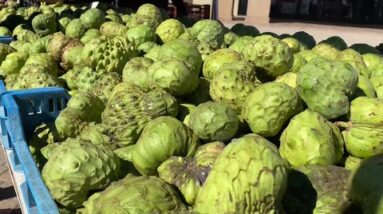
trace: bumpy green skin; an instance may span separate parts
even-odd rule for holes
[[[4,61],[7,55],[15,51],[13,48],[6,44],[1,43],[0,46],[0,64]]]
[[[283,74],[289,71],[293,64],[293,54],[288,45],[278,39],[268,35],[263,35],[254,38],[244,49],[242,53],[244,59],[248,61],[253,63],[260,71],[264,75],[274,78]]]
[[[371,74],[367,68],[367,67],[362,57],[359,53],[352,49],[347,49],[339,53],[338,60],[349,63],[360,75],[363,75],[369,78]]]
[[[308,165],[289,172],[289,174],[287,191],[283,201],[285,210],[288,213],[302,214],[307,213],[319,214],[326,213],[343,214],[351,204],[350,199],[348,195],[349,191],[349,187],[348,182],[350,174],[348,170],[337,166],[327,165],[329,166],[312,165]]]
[[[197,88],[199,79],[199,74],[190,69],[185,63],[179,60],[172,59],[168,60],[159,61],[154,63],[148,68],[147,72],[152,84],[161,88],[173,95],[178,96],[190,94],[192,92]]]
[[[87,91],[91,90],[91,89],[97,80],[100,79],[104,74],[105,76],[105,71],[102,70],[98,72],[94,70],[89,67],[77,66],[74,67],[74,68],[70,70],[62,76],[60,77],[65,80],[69,88],[73,90],[80,90]]]
[[[81,56],[84,45],[82,44],[80,40],[74,39],[67,45],[62,50],[61,56],[61,60],[60,64],[62,68],[66,71],[67,71],[73,68],[75,66],[73,65],[81,64]]]
[[[212,54],[215,50],[216,49],[211,48],[209,44],[207,43],[199,43],[197,46],[198,50],[201,55],[203,61],[205,61],[211,53]]]
[[[62,50],[66,45],[70,43],[72,39],[69,37],[60,32],[53,34],[52,38],[49,42],[47,49],[48,53],[58,62],[61,60],[61,56]]]
[[[45,36],[49,34],[53,34],[57,30],[57,26],[56,22],[55,17],[50,15],[44,14],[39,14],[32,19],[32,26],[34,31],[40,36]]]
[[[290,48],[293,53],[296,53],[302,50],[303,48],[300,42],[296,39],[292,37],[288,37],[281,40],[281,41],[287,44]]]
[[[187,211],[186,206],[183,204],[176,191],[173,187],[157,177],[141,176],[134,176],[130,174],[123,179],[113,183],[103,191],[92,195],[84,204],[84,208],[77,211],[80,214],[91,214],[116,213],[146,214],[157,213],[182,213]]]
[[[107,129],[107,134],[114,138],[119,146],[124,146],[132,144],[136,142],[142,131],[148,122],[160,116],[170,115],[175,117],[177,114],[178,107],[176,99],[162,90],[156,90],[145,92],[137,86],[130,83],[121,83],[116,86],[106,107],[106,108],[102,114],[102,121]]]
[[[107,37],[113,38],[114,37],[118,36],[122,36],[126,33],[127,29],[125,25],[116,22],[108,21],[106,22],[105,22],[101,25],[100,30],[101,34]]]
[[[307,62],[307,61],[302,55],[298,53],[299,54],[294,54],[294,59],[293,64],[290,70],[290,72],[297,73],[301,67],[303,67]]]
[[[146,42],[142,44],[137,47],[137,48],[141,53],[145,54],[147,53],[152,49],[156,47],[159,48],[159,45],[157,43],[153,42]]]
[[[248,124],[253,132],[261,135],[265,137],[270,137],[275,136],[280,132],[282,128],[289,119],[303,110],[302,102],[301,101],[296,90],[283,83],[273,82],[269,83],[266,83],[256,88],[247,98],[243,105],[241,116]]]
[[[92,94],[88,92],[87,92],[80,91],[73,95],[67,104],[67,108],[71,109],[74,113],[78,115],[81,120],[91,122],[91,121],[100,122],[101,120],[101,114],[105,107],[103,103],[99,98]]]
[[[143,25],[142,25],[131,28],[127,31],[125,35],[128,39],[131,42],[137,47],[146,42],[154,42],[156,41],[156,37],[155,32],[151,27]]]
[[[60,87],[62,86],[58,78],[49,74],[50,73],[44,72],[33,72],[27,75],[19,75],[17,79],[17,83],[13,86],[15,90],[16,89],[21,89],[36,88],[40,88],[56,86]]]
[[[150,27],[154,29],[161,23],[161,20],[156,19],[149,16],[144,15],[140,15],[136,13],[136,14],[131,15],[131,17],[126,26],[129,28],[137,27],[138,26],[145,25]]]
[[[144,175],[157,175],[157,169],[164,161],[173,156],[184,156],[188,157],[194,154],[199,144],[198,139],[191,129],[181,122],[174,118],[169,116],[161,116],[149,122],[142,132],[142,133],[136,144],[120,149],[114,151],[120,158],[131,161],[137,170]]]
[[[382,183],[380,178],[383,176],[383,155],[379,155],[367,159],[362,161],[361,165],[358,168],[352,175],[352,179],[350,183],[351,187],[350,188],[351,199],[362,207],[364,213],[383,213],[383,203],[381,195],[382,195],[383,189]]]
[[[211,102],[211,101],[199,105],[191,111],[188,125],[196,134],[200,138],[204,140],[221,141],[228,140],[234,136],[237,132],[239,124],[239,120],[235,110],[228,105],[224,103],[220,102]]]
[[[296,88],[296,84],[297,74],[298,73],[288,72],[284,74],[283,75],[276,78],[275,82],[277,82],[284,83],[291,87],[295,89]]]
[[[122,80],[125,82],[131,83],[135,84],[141,88],[146,91],[150,89],[151,85],[151,79],[148,73],[148,68],[154,63],[151,59],[143,57],[134,57],[126,63],[122,73]]]
[[[224,43],[224,29],[222,25],[218,21],[214,20],[205,19],[197,22],[191,27],[190,32],[193,38],[197,40],[200,43],[204,43],[209,44],[210,48],[216,49],[221,48]]]
[[[29,54],[32,55],[38,53],[46,53],[48,52],[47,49],[49,42],[52,37],[52,35],[48,35],[48,36],[32,41],[29,47]]]
[[[244,36],[239,38],[234,42],[234,43],[229,46],[229,50],[230,49],[237,51],[238,53],[242,53],[245,48],[253,39],[253,37],[248,36]]]
[[[64,140],[70,137],[75,137],[86,127],[87,123],[81,119],[79,115],[74,111],[68,108],[67,108],[63,110],[62,110],[58,116],[55,121],[55,126],[57,130],[59,137],[60,140]]]
[[[113,73],[108,73],[103,75],[98,79],[95,82],[91,88],[90,91],[104,102],[105,106],[106,105],[111,96],[111,94],[113,90],[118,84],[122,82],[122,80],[119,74],[117,73],[111,72]]]
[[[67,26],[65,32],[66,35],[70,37],[79,39],[85,34],[86,30],[85,26],[82,23],[80,19],[73,19]]]
[[[356,157],[363,158],[367,158],[377,154],[381,154],[383,151],[383,121],[382,117],[383,113],[382,109],[383,107],[383,101],[379,99],[375,98],[362,97],[358,97],[351,102],[350,115],[350,123],[346,124],[339,122],[338,125],[347,129],[342,133],[346,143],[346,148],[348,152],[352,155]]]
[[[0,74],[2,75],[17,74],[24,65],[28,57],[28,55],[23,54],[25,53],[18,52],[15,52],[8,54],[4,60],[2,62],[0,68]]]
[[[108,73],[112,72],[121,73],[126,63],[132,58],[138,55],[138,52],[133,46],[126,38],[122,37],[116,37],[111,39],[105,38],[95,39],[84,45],[82,53],[82,60],[90,67],[98,72],[103,71]]]
[[[255,74],[254,68],[252,64],[242,60],[236,62],[232,64],[226,64],[221,67],[216,75],[212,78],[210,86],[210,95],[214,101],[221,101],[229,104],[232,108],[236,109],[238,113],[240,113],[244,102],[250,93],[255,90],[255,88],[261,84],[261,83],[257,78]]]
[[[194,72],[199,74],[202,64],[202,60],[201,56],[196,47],[192,44],[186,41],[179,39],[177,39],[166,43],[157,49],[155,48],[151,49],[145,56],[155,61],[162,60],[168,60],[173,59],[182,61],[188,65]]]
[[[30,56],[27,60],[24,65],[24,67],[30,65],[34,66],[32,65],[42,66],[46,68],[50,75],[57,76],[58,72],[58,68],[57,64],[52,56],[46,53],[39,53],[41,54],[36,54],[30,55]]]
[[[105,20],[105,16],[103,12],[100,9],[96,8],[92,8],[90,9],[89,9],[82,14],[81,13],[80,19],[83,25],[86,29],[91,29],[93,28],[98,29]]]
[[[59,26],[58,27],[60,31],[65,32],[65,30],[68,25],[72,19],[68,17],[62,17],[64,18],[60,18],[58,21]]]
[[[372,70],[372,69],[380,64],[383,64],[383,57],[380,55],[371,53],[367,53],[362,55],[363,60],[367,68],[367,69]]]
[[[321,43],[319,44],[318,44],[311,50],[315,53],[322,57],[327,58],[325,59],[335,60],[339,57],[340,51],[333,46],[329,44],[325,43]]]
[[[383,98],[383,64],[380,64],[371,69],[371,75],[370,80],[372,83],[376,92],[378,98]]]
[[[160,42],[166,43],[173,40],[178,38],[179,36],[185,32],[185,27],[181,22],[176,19],[168,19],[164,21],[156,28],[156,33],[159,38],[162,41]]]
[[[280,156],[276,147],[264,138],[255,134],[250,134],[240,138],[236,139],[226,146],[222,153],[218,157],[203,187],[198,194],[193,209],[197,213],[278,213],[282,211],[281,206],[282,198],[286,188],[287,182],[287,164]]]
[[[350,170],[348,171],[354,172],[358,169],[362,161],[362,159],[349,155],[346,159],[345,164],[345,169]]]
[[[310,62],[314,59],[318,57],[322,57],[320,55],[311,50],[306,50],[302,51],[294,55],[298,55],[302,57],[306,60],[306,64],[308,62]],[[299,71],[297,70],[296,70],[297,72]]]
[[[161,12],[159,8],[152,4],[147,4],[149,3],[145,4],[144,4],[139,7],[136,12],[137,15],[146,16],[151,18],[159,22],[159,24],[162,20],[162,16]]]
[[[311,110],[318,112],[326,118],[329,119],[334,119],[346,114],[349,112],[349,97],[353,94],[357,87],[358,81],[358,73],[350,64],[342,62],[327,60],[323,58],[316,58],[301,68],[298,73],[297,82],[297,89],[301,98],[303,99]]]
[[[88,126],[83,129],[79,135],[79,139],[90,142],[95,145],[100,146],[104,146],[108,147],[113,150],[117,148],[117,146],[109,136],[105,134],[105,128],[102,124],[90,123]]]
[[[0,26],[0,36],[12,36],[12,32],[7,28],[3,26]]]
[[[105,188],[110,183],[118,178],[119,174],[120,162],[113,152],[105,147],[98,147],[89,142],[84,141],[77,139],[69,139],[58,146],[50,155],[48,160],[42,171],[42,176],[53,198],[62,205],[71,209],[80,207],[81,205],[86,199],[90,191],[99,190]]]
[[[376,97],[376,93],[374,87],[372,83],[367,77],[363,75],[359,75],[358,77],[358,81],[357,90],[354,92],[353,97],[365,96],[373,98]]]
[[[85,34],[80,38],[82,39],[80,39],[83,44],[85,44],[89,42],[93,39],[101,37],[101,35],[102,35],[100,30],[96,29],[90,29],[85,32]]]
[[[281,156],[285,158],[292,166],[300,166],[310,164],[328,165],[337,163],[341,160],[343,153],[343,148],[344,142],[341,134],[339,128],[327,120],[319,114],[310,110],[306,110],[292,118],[288,126],[282,133],[280,140],[281,143],[279,149]]]
[[[238,35],[233,32],[227,32],[226,34],[225,32],[224,38],[224,42],[227,47],[228,47],[233,44],[236,40],[240,38]]]
[[[236,64],[242,58],[240,54],[237,52],[231,49],[221,49],[212,53],[208,56],[204,62],[202,70],[203,72],[203,76],[208,79],[210,80],[214,78],[221,70],[222,66],[226,64]]]
[[[172,157],[163,162],[158,168],[158,173],[160,178],[169,183],[175,185],[182,194],[189,205],[193,205],[196,197],[198,193],[206,179],[218,156],[221,153],[225,146],[225,144],[221,142],[213,142],[202,145],[198,148],[194,157],[192,158],[176,157]]]

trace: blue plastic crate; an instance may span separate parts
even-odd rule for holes
[[[22,208],[27,214],[42,214],[59,213],[57,205],[51,196],[41,177],[40,172],[31,154],[26,140],[32,135],[35,128],[43,122],[53,122],[63,108],[64,109],[70,97],[64,88],[54,87],[23,90],[6,91],[3,81],[0,81],[0,95],[1,93],[0,107],[1,140],[11,169],[12,175],[17,174],[23,175],[25,181],[17,182],[18,179],[13,178]]]
[[[13,37],[9,36],[0,36],[0,43],[8,44],[12,42],[14,40]]]

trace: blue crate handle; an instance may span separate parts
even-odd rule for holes
[[[9,36],[0,36],[0,43],[9,44],[14,40],[13,37]]]
[[[20,191],[26,201],[25,202],[27,213],[33,214],[37,213],[46,214],[58,214],[59,210],[49,191],[45,185],[38,169],[28,147],[25,134],[26,128],[34,128],[48,118],[55,118],[58,114],[65,104],[62,102],[62,108],[58,109],[56,107],[50,112],[41,112],[34,115],[25,115],[25,105],[19,106],[21,102],[25,102],[31,100],[35,100],[36,104],[40,104],[39,110],[43,111],[47,111],[48,108],[43,106],[49,104],[45,101],[49,99],[62,99],[69,100],[70,97],[66,91],[62,88],[55,87],[34,89],[7,91],[2,81],[0,81],[0,86],[1,104],[2,110],[0,119],[1,121],[2,135],[3,143],[8,144],[9,149],[12,149],[14,154],[14,160],[9,161],[14,164],[18,162],[18,166],[14,167],[24,173],[26,182],[20,186]],[[7,140],[9,142],[4,142],[5,137]],[[27,121],[29,124],[22,124]],[[34,121],[30,121],[29,116]],[[23,120],[26,116],[27,120]],[[28,125],[32,127],[27,127]]]

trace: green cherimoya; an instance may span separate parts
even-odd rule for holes
[[[100,146],[105,146],[110,148],[113,150],[117,148],[117,146],[111,137],[105,134],[106,130],[104,126],[101,124],[93,123],[91,123],[87,126],[80,132],[79,137],[82,140],[88,141],[95,145]]]
[[[293,88],[296,88],[296,85],[297,73],[292,72],[288,72],[276,78],[275,82],[277,82],[284,83]]]
[[[145,92],[136,85],[129,83],[121,83],[116,86],[106,107],[102,115],[102,122],[105,126],[109,135],[113,136],[121,147],[135,143],[144,128],[148,122],[160,116],[170,115],[175,117],[177,115],[178,105],[176,99],[164,91],[159,89]]]
[[[109,185],[113,181],[119,178],[119,174],[120,162],[113,152],[113,151],[105,147],[99,147],[89,142],[77,139],[69,139],[56,148],[52,152],[49,156],[49,158],[42,171],[42,176],[53,198],[58,202],[65,207],[72,209],[79,208],[87,198],[89,193],[96,190],[101,190]]]
[[[300,52],[299,52],[294,55],[294,57],[296,56],[303,57],[304,61],[305,59],[305,65],[308,61],[309,62],[318,57],[322,57],[320,55],[311,50],[304,50]],[[297,73],[299,70],[299,69],[295,69]]]
[[[236,64],[240,59],[241,61],[241,55],[237,52],[231,49],[221,49],[212,53],[208,56],[204,62],[202,70],[203,72],[203,76],[208,79],[210,80],[212,79],[220,72],[223,65],[228,64]]]
[[[201,104],[191,111],[189,120],[188,124],[191,129],[195,132],[198,137],[204,140],[209,140],[216,141],[214,140],[223,141],[228,140],[233,137],[234,137],[237,132],[239,125],[239,120],[236,111],[226,104],[221,102],[213,102],[209,101]]]
[[[81,120],[90,122],[92,121],[96,122],[100,122],[101,120],[101,114],[105,107],[102,101],[96,96],[90,93],[91,92],[78,91],[76,94],[71,97],[67,104],[67,108],[71,109],[74,113],[78,115]]]
[[[359,167],[362,161],[362,159],[355,157],[351,155],[350,155],[346,158],[344,166],[345,168],[346,169],[352,172],[355,172]]]
[[[62,50],[61,56],[61,60],[60,64],[62,68],[66,71],[67,71],[73,68],[75,66],[73,65],[81,64],[81,57],[82,51],[84,46],[80,40],[74,39],[64,47]]]
[[[225,146],[225,144],[221,142],[212,142],[201,146],[197,149],[196,154],[192,157],[187,158],[181,157],[172,157],[162,163],[158,168],[158,173],[160,178],[169,183],[175,185],[182,194],[185,200],[188,204],[193,205],[196,197],[199,191],[202,187],[219,154],[221,153]]]
[[[55,33],[57,29],[57,26],[56,21],[54,16],[46,14],[39,14],[32,19],[32,26],[34,31],[40,36],[46,36],[46,35]]]
[[[126,33],[127,29],[128,28],[124,25],[116,22],[108,21],[102,24],[100,28],[100,31],[103,36],[110,37],[110,38],[118,36],[122,36]]]
[[[288,45],[278,39],[268,35],[263,35],[254,38],[244,49],[242,53],[245,60],[246,60],[254,64],[256,67],[263,75],[275,78],[289,71],[293,64],[293,54]]]
[[[383,100],[377,98],[359,97],[351,101],[350,116],[350,122],[347,123],[343,122],[337,122],[337,125],[347,129],[342,133],[345,140],[346,148],[348,152],[352,155],[356,157],[363,158],[367,158],[377,154],[381,154],[383,150]]]
[[[60,32],[57,33],[53,34],[52,39],[50,39],[47,49],[47,51],[58,63],[61,59],[61,57],[62,49],[73,40],[69,37]]]
[[[67,26],[65,32],[66,35],[70,37],[79,39],[85,34],[86,30],[85,26],[82,23],[80,19],[72,19]]]
[[[189,94],[197,88],[199,79],[199,73],[192,70],[182,61],[174,59],[170,59],[168,60],[164,60],[155,62],[148,68],[147,72],[152,84],[165,90],[173,95],[178,96]]]
[[[383,64],[379,64],[377,65],[371,69],[370,68],[371,73],[370,80],[372,83],[376,92],[378,98],[383,98]]]
[[[181,22],[176,19],[168,19],[164,21],[156,28],[156,33],[160,40],[164,43],[171,41],[178,38],[179,36],[185,32],[185,27]]]
[[[311,50],[315,53],[322,57],[327,58],[325,59],[336,60],[339,56],[340,52],[338,49],[331,45],[326,43],[321,43],[319,44],[318,44]]]
[[[352,173],[350,181],[350,193],[352,201],[361,206],[363,213],[370,214],[379,213],[383,213],[383,196],[382,198],[383,190],[383,186],[381,180],[383,173],[383,155],[378,155],[366,159],[361,162],[359,168]]]
[[[197,48],[192,44],[190,42],[179,39],[176,39],[164,44],[161,47],[152,49],[144,56],[150,58],[155,61],[161,60],[165,60],[174,59],[182,61],[188,65],[195,73],[199,73],[201,69],[202,63],[202,59],[200,54]]]
[[[15,89],[21,89],[36,88],[40,88],[56,86],[62,87],[60,80],[57,77],[53,76],[46,72],[42,72],[36,71],[38,72],[34,72],[27,74],[29,75],[20,75],[18,76],[16,84],[14,85]]]
[[[155,32],[151,27],[144,25],[140,25],[129,29],[126,33],[125,35],[128,39],[131,42],[137,47],[146,42],[155,42],[156,38],[156,36]]]
[[[340,52],[340,54],[338,56],[338,60],[349,63],[360,75],[363,75],[369,78],[371,74],[367,67],[362,57],[359,53],[352,49],[347,49]]]
[[[4,61],[7,55],[15,51],[13,48],[6,44],[0,43],[0,64]]]
[[[39,39],[37,39],[31,42],[29,46],[29,54],[32,55],[38,53],[47,53],[47,49],[49,42],[53,36],[50,33],[50,35],[43,37]]]
[[[224,42],[226,46],[227,47],[233,44],[236,40],[240,38],[238,35],[233,32],[230,32],[230,31],[224,34]]]
[[[160,24],[161,20],[156,19],[152,17],[144,15],[140,15],[136,13],[137,14],[132,14],[130,19],[126,25],[129,28],[131,28],[142,25],[148,26],[154,29]]]
[[[59,19],[58,22],[59,27],[58,25],[58,27],[60,31],[65,32],[65,30],[69,23],[71,22],[72,18],[67,17],[63,17]]]
[[[372,70],[372,69],[380,64],[383,64],[383,59],[382,55],[371,53],[367,53],[362,55],[363,60],[367,68],[367,69]]]
[[[34,65],[41,66],[45,67],[49,74],[54,75],[52,76],[57,76],[58,72],[58,67],[56,62],[52,56],[50,54],[46,53],[41,53],[37,54],[34,54],[29,56],[24,65],[24,67],[29,65],[34,66]]]
[[[87,125],[87,123],[81,119],[79,115],[76,112],[69,108],[65,108],[67,109],[62,110],[58,116],[55,121],[55,126],[57,130],[58,134],[59,140],[64,140],[70,137],[76,137]]]
[[[200,43],[204,43],[209,44],[210,48],[217,49],[221,48],[224,43],[224,29],[221,23],[215,20],[204,19],[197,22],[190,28],[190,32],[193,38],[194,38]]]
[[[341,159],[343,155],[343,148],[344,142],[339,128],[327,120],[319,114],[310,110],[306,110],[292,118],[286,129],[283,132],[280,138],[280,145],[279,149],[281,156],[285,158],[292,166],[300,166],[310,164],[328,165],[338,163]]]
[[[276,147],[266,139],[256,134],[250,134],[234,140],[226,146],[220,155],[219,155],[202,188],[198,193],[193,209],[197,213],[259,213],[278,213],[282,211],[281,203],[287,184],[287,164],[280,156]]]
[[[243,105],[241,115],[250,127],[252,131],[265,137],[271,137],[276,136],[290,119],[290,118],[299,113],[303,110],[303,106],[296,90],[283,83],[271,82],[259,86],[248,96]]]
[[[297,53],[298,54],[294,54],[294,59],[293,64],[290,70],[290,72],[297,73],[301,67],[305,65],[307,62],[307,61],[301,54]]]
[[[220,68],[218,73],[212,78],[210,85],[210,95],[214,101],[221,101],[229,104],[232,108],[236,109],[239,114],[243,104],[246,99],[251,92],[255,90],[255,88],[261,84],[255,75],[254,66],[250,63],[242,60],[238,60],[237,62],[230,64],[225,64]]]
[[[134,213],[141,214],[164,213],[180,213],[187,212],[187,208],[182,202],[177,192],[173,187],[157,177],[151,176],[136,176],[129,174],[125,178],[113,183],[103,191],[92,195],[84,204],[84,208],[78,210],[78,214],[93,214],[116,213]]]
[[[90,29],[86,31],[84,35],[80,39],[83,44],[86,44],[87,43],[93,39],[100,38],[102,35],[100,30],[98,29]]]
[[[142,5],[137,9],[136,14],[142,16],[146,16],[151,18],[159,22],[159,24],[162,20],[162,16],[161,12],[159,8],[152,4],[147,3]]]
[[[230,49],[237,51],[238,53],[242,53],[245,48],[253,39],[253,37],[249,36],[244,36],[239,38],[234,42],[234,43],[229,46],[229,50]]]
[[[13,52],[9,54],[8,54],[4,60],[2,62],[0,68],[0,74],[2,75],[17,74],[24,65],[28,57],[29,56],[24,53],[18,52]]]
[[[12,36],[12,32],[6,27],[2,26],[0,26],[0,36]]]
[[[287,190],[283,202],[286,213],[303,214],[309,213],[318,214],[328,213],[335,214],[341,214],[346,213],[346,210],[350,207],[351,203],[349,195],[349,187],[348,183],[350,175],[350,172],[344,168],[332,165],[325,166],[315,165],[309,165],[300,167],[289,172]]]
[[[151,79],[148,72],[149,67],[154,63],[154,61],[148,58],[144,57],[134,57],[126,63],[122,73],[122,81],[127,82],[135,84],[144,90],[148,90],[152,87],[151,80]]]
[[[90,90],[90,91],[100,99],[106,104],[110,98],[112,93],[112,92],[117,85],[122,82],[120,75],[118,73],[112,72],[112,73],[103,74],[100,78],[96,80]]]
[[[65,80],[69,88],[73,90],[82,90],[87,91],[91,89],[97,80],[101,78],[106,73],[104,70],[98,71],[96,71],[89,67],[85,66],[74,66],[74,67],[63,75],[60,77]]]
[[[83,25],[86,29],[91,29],[93,28],[98,29],[105,20],[105,14],[100,9],[96,8],[93,8],[89,9],[82,14],[81,13],[80,19]]]
[[[358,78],[358,83],[357,88],[352,97],[366,96],[369,97],[376,97],[376,94],[375,89],[372,82],[369,78],[363,75],[359,75]]]
[[[138,55],[138,52],[128,40],[124,37],[106,38],[95,39],[84,45],[82,53],[82,60],[90,67],[98,72],[102,70],[106,72],[114,72],[121,73],[126,63],[132,58]]]
[[[153,42],[146,42],[137,47],[138,50],[142,53],[143,53],[143,55],[147,53],[152,49],[154,48],[158,48],[160,47],[157,43]]]
[[[331,45],[341,51],[345,49],[347,49],[348,45],[347,44],[343,39],[338,36],[334,36],[327,38],[328,39],[322,41],[321,43],[326,43]]]
[[[127,160],[133,163],[136,169],[143,175],[157,175],[157,168],[166,160],[173,156],[181,156],[190,157],[194,154],[199,144],[197,136],[193,132],[193,131],[180,121],[170,116],[162,116],[150,121],[143,130],[136,144],[123,148],[118,149],[114,151],[120,158]]]
[[[299,52],[303,49],[305,49],[304,45],[301,44],[296,38],[292,37],[288,37],[281,40],[281,41],[285,43],[289,46],[293,53],[295,53]]]
[[[349,97],[353,94],[357,87],[358,81],[358,73],[350,64],[338,61],[334,61],[323,58],[316,58],[308,63],[299,70],[297,80],[297,89],[301,98],[304,100],[310,109],[319,113],[328,119],[334,119],[346,114],[349,112]]]

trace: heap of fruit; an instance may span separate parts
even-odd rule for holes
[[[89,8],[60,4],[25,8],[12,3],[0,11],[0,33],[18,38],[9,45],[0,44],[0,73],[8,89],[22,89],[53,86],[65,87],[72,97],[54,123],[42,123],[29,138],[29,147],[47,187],[63,213],[202,213],[305,213],[383,213],[383,65],[383,58],[377,49],[364,44],[349,46],[339,37],[333,37],[318,43],[307,33],[301,32],[291,35],[261,34],[255,27],[238,24],[229,29],[215,20],[200,20],[191,24],[190,20],[168,18],[165,12],[150,4],[142,5],[135,13],[103,8]]]

